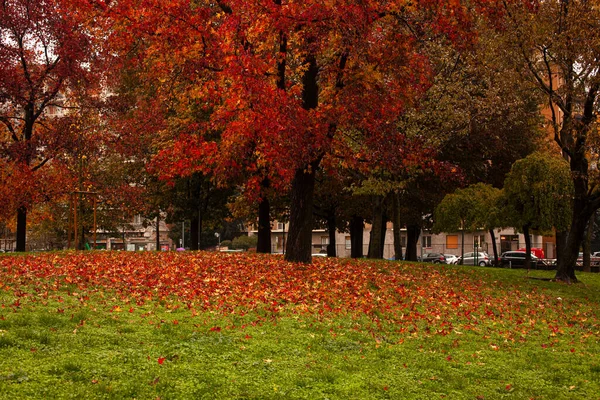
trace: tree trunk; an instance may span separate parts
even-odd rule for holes
[[[591,272],[591,241],[593,233],[595,222],[595,212],[590,219],[588,225],[582,245],[583,257],[583,272]]]
[[[199,248],[199,217],[200,216],[196,215],[191,218],[190,225],[190,250],[198,250]]]
[[[336,220],[336,216],[335,209],[329,209],[327,216],[327,222],[329,239],[329,243],[327,247],[327,257],[336,257],[336,226],[337,228]]]
[[[18,208],[17,213],[17,221],[16,242],[16,246],[15,251],[20,252],[26,252],[26,238],[27,216],[27,208],[23,206]]]
[[[417,253],[417,246],[418,240],[421,230],[420,225],[412,224],[407,225],[407,238],[406,251],[406,255],[405,259],[409,261],[417,261],[418,256]]]
[[[312,167],[297,170],[293,179],[290,197],[290,222],[286,248],[285,261],[311,263],[312,243],[313,215],[313,200],[315,181],[315,172],[316,164]]]
[[[350,223],[351,250],[351,258],[363,258],[363,247],[364,225],[364,219],[359,216],[352,216]]]
[[[382,234],[383,226],[385,226],[384,210],[383,206],[384,200],[383,196],[375,196],[373,203],[373,221],[371,229],[370,237],[368,258],[375,259],[383,259],[383,247],[384,237]]]
[[[562,256],[560,258],[556,267],[556,274],[554,278],[557,280],[572,283],[577,282],[577,278],[575,275],[575,264],[579,255],[579,248],[585,234],[585,230],[587,223],[593,212],[578,211],[574,205],[573,217]]]
[[[529,271],[531,267],[531,240],[529,230],[529,224],[527,224],[523,226],[523,232],[525,243],[525,268]]]
[[[258,227],[258,234],[257,250],[255,250],[259,253],[271,253],[271,232],[270,209],[270,204],[268,198],[264,195],[259,204]]]
[[[491,238],[493,249],[493,255],[494,259],[493,264],[495,267],[498,267],[498,262],[499,258],[498,256],[498,252],[495,234],[494,229],[490,229],[489,231]]]
[[[290,224],[286,248],[285,261],[311,263],[313,218],[313,202],[316,171],[320,163],[322,156],[318,156],[316,160],[308,164],[303,168],[297,169],[293,178],[290,196]],[[302,107],[306,110],[317,109],[319,97],[318,77],[319,71],[316,57],[308,53],[306,60],[307,68],[302,77]]]
[[[160,240],[160,209],[157,213],[156,222],[156,251],[161,251]]]
[[[394,260],[403,260],[402,253],[403,253],[401,239],[401,228],[402,224],[400,219],[399,201],[399,197],[397,193],[394,193],[392,199],[392,216],[393,232],[394,254]]]

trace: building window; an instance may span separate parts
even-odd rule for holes
[[[283,230],[284,228],[284,224],[280,222],[278,222],[277,225],[277,230]]]
[[[429,235],[425,236],[422,236],[422,246],[426,248],[430,248],[432,247],[431,240],[432,237]]]
[[[476,248],[481,247],[482,247],[485,242],[485,235],[474,235],[474,245]]]
[[[446,238],[446,248],[449,249],[458,249],[458,235],[447,235]]]
[[[345,249],[350,250],[351,248],[351,236],[345,236]]]

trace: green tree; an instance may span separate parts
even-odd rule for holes
[[[505,207],[503,212],[505,224],[521,228],[525,237],[526,249],[526,267],[529,268],[531,258],[530,253],[531,249],[530,230],[537,230],[547,231],[554,228],[558,230],[568,228],[572,211],[572,201],[574,190],[568,163],[562,158],[548,154],[536,152],[514,164],[505,181],[503,202]]]
[[[464,231],[473,232],[482,228],[490,231],[494,245],[494,259],[497,260],[497,251],[493,229],[498,225],[497,210],[498,199],[500,198],[501,190],[494,188],[489,184],[478,183],[462,189],[458,189],[453,193],[446,195],[442,201],[436,208],[434,215],[434,232],[450,232],[461,231],[461,256],[464,255]]]

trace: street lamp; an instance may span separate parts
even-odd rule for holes
[[[215,232],[215,237],[219,238],[218,239],[218,251],[220,248],[220,234],[217,232]]]

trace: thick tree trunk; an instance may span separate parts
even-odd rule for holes
[[[397,193],[394,193],[392,199],[392,215],[393,231],[394,253],[394,260],[403,260],[402,253],[403,253],[401,239],[401,229],[402,225],[400,216],[399,201],[399,197]]]
[[[530,271],[531,265],[531,239],[529,229],[529,225],[527,224],[523,226],[523,232],[525,243],[525,268]]]
[[[574,209],[574,214],[562,257],[559,259],[555,279],[571,283],[577,282],[577,279],[575,275],[575,267],[578,256],[580,246],[584,237],[587,223],[593,212],[576,212]]]
[[[199,228],[200,224],[199,217],[200,216],[196,215],[191,219],[190,226],[190,250],[198,250],[199,248]]]
[[[337,228],[336,220],[336,216],[335,209],[328,210],[327,219],[328,233],[329,239],[329,243],[327,247],[327,257],[336,257],[336,226]]]
[[[418,257],[417,250],[417,245],[419,236],[421,231],[421,227],[415,224],[407,225],[407,236],[406,255],[405,259],[409,261],[417,261]]]
[[[315,181],[315,172],[316,164],[312,168],[300,169],[297,170],[293,179],[290,197],[290,221],[289,230],[286,247],[285,261],[311,263],[312,243],[313,215],[313,200]]]
[[[364,224],[364,219],[359,216],[353,216],[350,221],[351,252],[351,258],[363,258],[363,246]]]
[[[384,237],[382,234],[382,226],[385,226],[384,210],[383,205],[385,199],[381,196],[375,196],[373,203],[373,219],[370,236],[369,249],[368,258],[375,259],[383,259],[383,247]]]
[[[561,261],[561,259],[565,253],[566,243],[568,235],[568,231],[557,231],[555,234],[556,247],[555,250],[555,257],[557,261],[557,266]]]
[[[489,231],[491,238],[493,249],[493,258],[494,256],[493,264],[496,268],[498,265],[499,256],[498,258],[498,252],[495,234],[494,229],[490,229]]]
[[[264,197],[259,204],[258,227],[258,232],[257,253],[271,253],[271,232],[270,209],[270,204],[268,198]]]
[[[18,252],[26,252],[26,239],[27,217],[27,211],[26,207],[22,206],[22,207],[18,208],[17,213],[16,242],[16,246],[15,250]]]
[[[290,225],[286,248],[285,261],[311,263],[313,218],[313,204],[315,180],[315,175],[322,156],[302,168],[297,169],[293,178],[290,199]],[[319,70],[316,57],[308,53],[306,60],[307,68],[302,77],[302,107],[306,110],[317,109],[319,96],[318,78]]]

